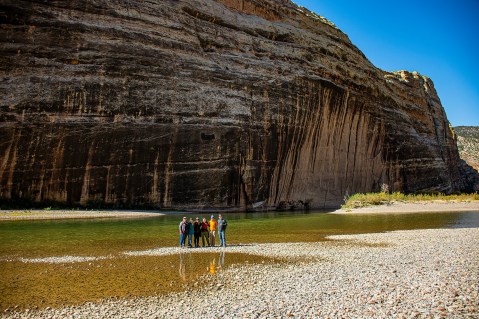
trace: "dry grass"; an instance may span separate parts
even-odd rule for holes
[[[349,209],[372,206],[379,205],[389,205],[395,202],[409,202],[411,203],[429,201],[463,202],[479,201],[479,193],[469,194],[456,194],[452,195],[438,194],[405,194],[397,192],[393,193],[388,193],[382,192],[380,193],[370,193],[360,194],[362,193],[355,194],[348,198],[342,208]]]

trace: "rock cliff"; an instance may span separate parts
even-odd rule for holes
[[[106,205],[118,207],[199,208],[245,208],[262,205],[274,207],[303,206],[314,208],[338,206],[348,193],[378,191],[385,183],[392,191],[415,192],[454,192],[463,188],[455,139],[431,80],[419,74],[404,71],[389,73],[376,68],[348,38],[328,20],[286,0],[94,0],[46,1],[3,0],[0,6],[0,196],[5,200],[55,201],[73,205]]]
[[[475,126],[460,126],[454,128],[457,138],[457,142],[460,158],[464,161],[462,166],[464,173],[464,178],[468,187],[467,190],[471,192],[478,192],[479,190],[479,127]]]

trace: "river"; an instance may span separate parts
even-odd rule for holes
[[[0,221],[0,310],[10,309],[16,306],[21,309],[75,304],[106,298],[148,296],[189,289],[196,286],[203,280],[210,280],[215,273],[233,265],[253,263],[279,263],[283,261],[253,255],[229,253],[219,249],[196,255],[202,248],[185,249],[180,253],[163,256],[127,256],[125,252],[178,246],[178,225],[183,215],[190,217],[209,218],[210,214],[198,214],[174,213],[151,218],[12,221]],[[327,240],[327,235],[380,232],[398,230],[462,227],[479,227],[479,212],[447,213],[387,214],[359,214],[341,215],[313,212],[282,212],[226,213],[222,215],[228,220],[227,241],[230,246],[272,242],[310,242]],[[65,256],[70,256],[70,262],[61,262]],[[52,262],[46,262],[51,256],[59,259]]]

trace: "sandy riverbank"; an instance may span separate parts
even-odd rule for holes
[[[93,210],[89,211],[85,210],[0,210],[0,220],[27,220],[50,219],[82,219],[105,218],[122,218],[157,217],[165,214],[164,213],[147,211],[109,211]]]
[[[416,213],[439,212],[462,212],[475,211],[479,212],[479,201],[461,202],[432,201],[430,202],[414,202],[416,203],[395,202],[389,205],[381,205],[350,209],[339,209],[331,213],[334,214],[346,214],[369,213],[392,213],[396,214],[403,213]]]
[[[1,318],[198,318],[405,318],[478,318],[479,241],[479,228],[398,231],[386,233],[331,236],[332,241],[311,243],[271,244],[259,244],[216,249],[227,254],[239,252],[286,258],[289,262],[278,264],[239,264],[229,267],[215,275],[207,275],[201,278],[199,285],[184,292],[160,296],[130,299],[108,300],[76,306],[36,311],[10,312],[0,314]],[[135,253],[150,255],[170,253],[171,247]]]
[[[89,211],[83,210],[0,210],[0,220],[25,220],[48,219],[71,219],[94,218],[123,218],[146,217],[157,217],[165,214],[165,212],[139,211],[111,211],[93,210]],[[456,212],[479,211],[479,201],[467,202],[455,202],[435,201],[433,202],[423,202],[411,203],[395,202],[389,205],[384,205],[374,206],[352,209],[339,209],[330,213],[337,214],[375,213],[413,213],[442,212]]]

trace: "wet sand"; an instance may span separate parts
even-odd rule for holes
[[[417,202],[413,203],[395,202],[388,205],[379,205],[359,208],[351,209],[339,209],[331,213],[334,214],[350,214],[367,213],[369,214],[374,213],[385,214],[390,213],[394,214],[407,213],[425,213],[432,212],[430,213],[445,212],[460,212],[479,211],[479,201],[461,202],[431,201],[433,202]]]

